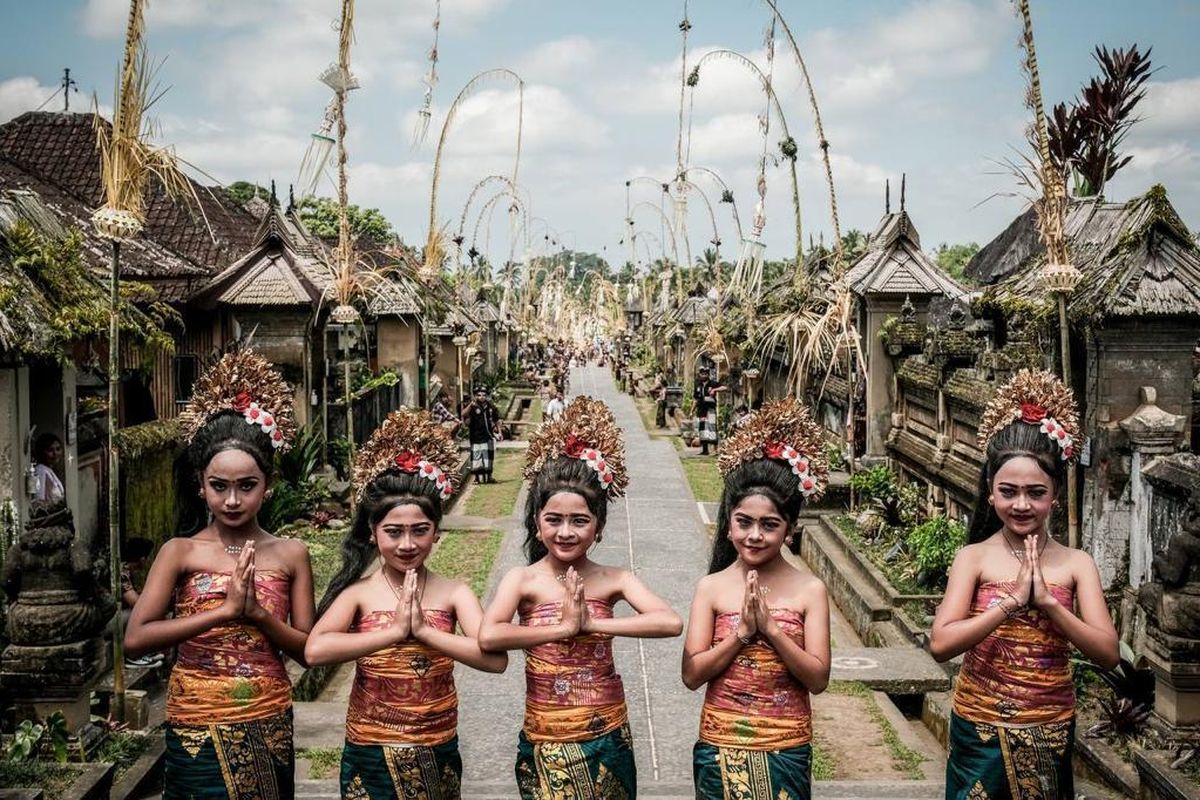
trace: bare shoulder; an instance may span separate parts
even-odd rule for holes
[[[990,539],[980,542],[966,545],[961,548],[956,555],[951,568],[977,568],[980,564],[989,546]]]
[[[805,573],[800,576],[798,587],[800,595],[810,601],[827,597],[827,588],[823,580],[813,573]]]

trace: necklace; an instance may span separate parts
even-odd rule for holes
[[[1020,563],[1024,561],[1024,547],[1014,547],[1011,542],[1005,529],[1002,529],[1001,532],[1007,548],[1016,560]],[[1039,560],[1048,544],[1049,537],[1048,535],[1040,544],[1038,551]]]
[[[415,598],[419,604],[423,595],[424,589],[427,583],[428,571],[423,571],[419,578],[418,587]],[[403,597],[402,590],[397,588],[388,576],[386,570],[383,575],[385,581],[399,602],[403,602]]]

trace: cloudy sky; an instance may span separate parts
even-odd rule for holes
[[[348,101],[351,201],[382,209],[406,241],[422,241],[427,224],[434,149],[450,102],[474,74],[500,66],[524,78],[524,148],[519,179],[528,195],[536,238],[549,226],[566,245],[621,257],[627,178],[667,179],[675,171],[683,0],[444,0],[433,124],[424,146],[413,150],[412,140],[433,33],[434,0],[358,0],[353,66],[363,85]],[[883,210],[884,181],[907,173],[908,205],[925,245],[992,239],[1023,202],[999,161],[1017,156],[1026,122],[1015,19],[1009,0],[779,0],[806,60],[830,143],[842,228],[872,229]],[[218,181],[292,182],[330,94],[315,76],[336,57],[338,0],[151,0],[147,41],[169,91],[155,108],[163,141]],[[1126,143],[1134,159],[1107,193],[1120,200],[1162,181],[1189,226],[1200,227],[1200,2],[1193,0],[1036,0],[1034,8],[1041,68],[1048,101],[1068,99],[1093,72],[1092,46],[1152,45],[1156,71],[1140,122]],[[0,0],[0,122],[44,104],[67,66],[80,84],[71,108],[110,103],[128,0]],[[724,58],[706,60],[692,101],[690,163],[714,169],[733,188],[743,222],[753,214],[763,95],[747,67]],[[457,230],[471,186],[489,174],[512,174],[518,98],[512,80],[484,81],[461,105],[447,137],[437,218]],[[774,81],[789,129],[800,145],[800,179],[805,236],[830,232],[830,214],[810,108],[790,47],[779,31]],[[765,70],[767,14],[763,0],[690,0],[690,66],[707,51],[724,48],[742,52]],[[793,247],[790,186],[783,170],[767,170],[767,255],[783,258]],[[476,218],[491,189],[481,192],[465,232],[497,262],[507,257],[510,231],[504,204],[477,226]],[[635,181],[632,194],[637,229],[660,235],[659,192],[650,181]],[[696,253],[711,236],[711,219],[696,197],[689,222]],[[737,248],[728,206],[715,207],[725,255]],[[639,260],[659,246],[647,235],[639,240]],[[705,177],[696,180],[715,203],[720,189]],[[773,118],[771,143],[782,138]],[[61,95],[45,107],[61,109]]]

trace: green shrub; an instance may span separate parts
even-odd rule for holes
[[[315,511],[321,502],[329,496],[329,490],[325,482],[314,476],[320,465],[323,440],[320,428],[315,425],[309,425],[300,431],[292,449],[278,456],[276,464],[276,479],[272,486],[272,496],[264,502],[260,515],[261,520],[267,530],[276,530],[290,522],[305,517]]]
[[[906,543],[915,563],[924,573],[944,576],[958,551],[966,544],[967,536],[966,526],[961,522],[950,520],[943,516],[936,516],[912,528],[908,534]]]
[[[897,492],[897,485],[896,478],[886,465],[880,464],[869,469],[857,472],[850,476],[849,482],[851,487],[860,501],[868,502],[876,500],[883,501],[895,496]]]

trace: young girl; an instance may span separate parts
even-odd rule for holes
[[[748,800],[807,799],[811,793],[811,718],[809,695],[826,689],[830,671],[829,613],[826,587],[817,577],[794,568],[782,555],[783,546],[798,552],[797,520],[804,500],[822,492],[826,479],[822,435],[804,407],[791,398],[769,404],[732,434],[720,452],[718,464],[726,480],[708,575],[699,581],[691,609],[682,666],[683,681],[690,690],[708,684],[694,756],[694,780],[697,799],[738,797]]]
[[[280,652],[303,663],[305,642],[314,617],[311,570],[306,547],[300,541],[279,539],[260,529],[256,516],[269,490],[274,452],[287,447],[295,431],[291,405],[292,391],[266,361],[245,350],[226,355],[200,379],[180,422],[186,444],[176,463],[178,533],[160,549],[130,619],[124,643],[129,657],[179,647],[168,686],[164,798],[271,800],[293,797],[294,759],[292,739],[291,687]]]
[[[453,676],[454,660],[488,672],[503,672],[508,656],[481,652],[475,639],[483,612],[479,602],[466,583],[437,575],[424,565],[438,539],[443,502],[453,494],[453,472],[458,448],[448,432],[427,413],[401,410],[393,412],[358,453],[353,475],[359,502],[355,521],[343,544],[343,563],[320,604],[320,617],[308,640],[306,654],[311,664],[330,664],[358,660],[346,721],[346,739],[341,762],[341,789],[343,798],[383,800],[399,797],[420,797],[429,800],[459,800],[462,769],[457,737],[457,698]],[[466,635],[455,635],[456,623]]]
[[[1089,554],[1061,545],[1050,537],[1046,526],[1066,478],[1066,466],[1080,446],[1077,414],[1071,392],[1050,372],[1023,370],[997,393],[982,418],[978,436],[986,457],[980,478],[979,504],[973,516],[968,545],[959,552],[949,572],[947,589],[932,626],[930,651],[941,662],[965,652],[955,690],[946,781],[946,798],[1017,798],[1027,800],[1073,797],[1072,760],[1075,702],[1069,658],[1072,645],[1103,668],[1118,664],[1118,639],[1104,599],[1097,569]]]
[[[668,637],[679,635],[682,625],[678,615],[629,571],[597,564],[588,558],[589,549],[602,538],[609,499],[621,495],[626,484],[621,433],[604,403],[580,396],[557,419],[542,426],[530,440],[525,475],[530,480],[526,516],[528,566],[513,569],[502,579],[478,637],[484,650],[526,649],[526,712],[515,769],[520,797],[526,800],[573,797],[609,800],[636,796],[636,773],[622,683],[614,668],[611,641],[613,636]],[[614,619],[613,606],[623,599],[637,614]],[[511,623],[519,611],[521,624]]]

